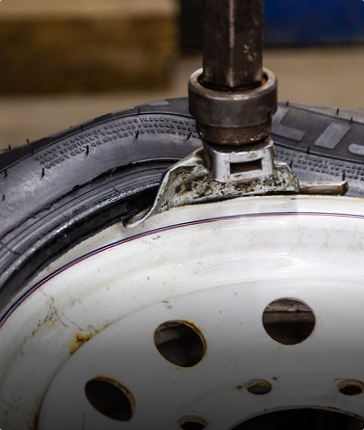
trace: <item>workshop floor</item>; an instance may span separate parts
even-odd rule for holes
[[[186,96],[187,80],[192,71],[200,67],[201,61],[200,57],[182,58],[173,69],[174,83],[168,91],[104,95],[50,96],[28,97],[0,97],[0,149],[24,144],[27,139],[34,140],[100,115],[145,102],[162,98]],[[265,54],[265,65],[274,71],[279,80],[279,100],[315,105],[323,105],[364,109],[364,87],[361,82],[364,65],[364,47],[344,47],[342,48],[330,48],[291,50],[268,50]]]

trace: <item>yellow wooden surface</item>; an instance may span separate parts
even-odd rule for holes
[[[54,0],[5,0],[0,3],[0,65],[1,71],[0,94],[29,93],[54,93],[109,92],[153,88],[167,88],[169,80],[169,70],[176,56],[177,47],[176,12],[173,0],[103,0],[98,2],[91,0],[58,1]]]
[[[176,14],[177,8],[177,2],[170,0],[4,0],[1,2],[0,15],[0,19],[9,18],[15,18],[30,19],[48,17],[65,17],[70,18],[74,17],[78,18],[83,17],[94,18],[116,17],[149,16],[154,15],[170,17]]]

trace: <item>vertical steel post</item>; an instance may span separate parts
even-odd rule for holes
[[[263,33],[263,0],[203,0],[203,73],[202,82],[207,86],[221,90],[252,88],[259,86],[263,78],[262,65]]]

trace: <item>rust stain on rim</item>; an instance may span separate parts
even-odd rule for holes
[[[70,352],[72,356],[79,348],[80,348],[91,339],[96,335],[102,331],[107,328],[112,324],[111,322],[107,322],[100,329],[92,328],[94,329],[90,332],[86,333],[81,332],[77,332],[74,337],[74,339],[71,345],[70,346]]]
[[[80,347],[81,347],[92,338],[100,331],[96,330],[92,333],[86,333],[88,334],[80,333],[76,333],[74,340],[70,347],[70,352],[72,356]]]

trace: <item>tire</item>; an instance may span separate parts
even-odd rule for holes
[[[190,153],[201,145],[193,120],[189,115],[187,98],[155,102],[101,117],[76,127],[4,153],[0,157],[0,202],[0,308],[6,306],[29,280],[52,261],[86,238],[119,220],[132,216],[152,203],[162,173],[173,163]],[[274,118],[273,131],[277,158],[288,163],[301,179],[347,179],[350,185],[349,195],[363,196],[364,184],[363,158],[364,154],[364,119],[356,112],[282,104]]]

